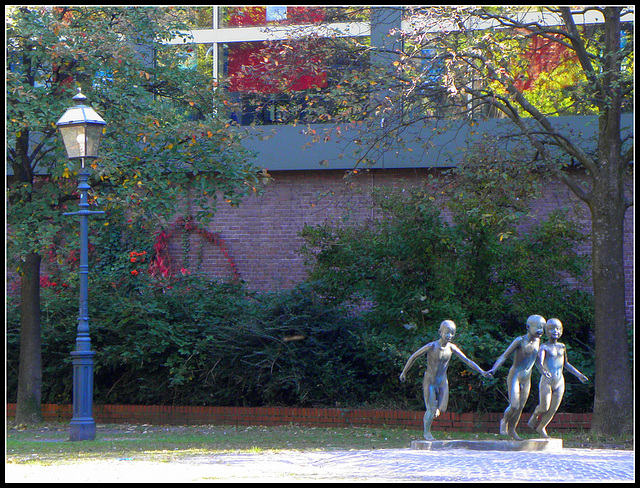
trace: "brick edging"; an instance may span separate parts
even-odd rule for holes
[[[307,408],[285,407],[235,407],[189,406],[127,405],[93,405],[93,415],[96,422],[106,424],[113,423],[195,425],[287,425],[291,423],[310,426],[335,427],[357,426],[398,427],[422,430],[424,411]],[[502,413],[455,413],[445,412],[433,421],[432,429],[436,431],[453,431],[498,433]],[[592,413],[557,413],[547,428],[555,431],[570,430],[589,430],[591,422]],[[43,421],[66,421],[72,419],[73,405],[42,404]],[[16,404],[7,404],[7,418],[15,418]],[[529,419],[531,413],[522,413],[521,424]]]

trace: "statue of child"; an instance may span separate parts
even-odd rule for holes
[[[546,321],[545,332],[550,340],[541,346],[538,354],[542,372],[539,387],[539,404],[535,409],[528,422],[528,426],[536,430],[543,438],[548,438],[546,427],[554,416],[562,400],[565,388],[563,369],[566,369],[577,377],[583,384],[589,379],[568,362],[565,344],[558,342],[563,332],[562,323],[556,317]]]
[[[423,381],[423,388],[426,411],[424,417],[424,436],[426,440],[435,440],[430,431],[433,419],[447,410],[449,391],[448,384],[447,371],[451,355],[454,354],[467,365],[488,379],[492,375],[486,372],[464,354],[455,344],[451,343],[456,331],[456,324],[450,320],[446,320],[441,323],[439,330],[440,339],[423,346],[410,356],[400,376],[400,381],[405,382],[406,374],[412,366],[417,358],[425,354],[427,355],[427,367]]]
[[[507,377],[507,381],[509,404],[500,422],[500,433],[516,440],[522,440],[515,431],[529,395],[530,391],[533,366],[537,361],[541,338],[546,321],[541,315],[531,315],[527,320],[527,334],[516,338],[495,363],[489,372],[494,375],[509,355],[513,354],[513,362]]]

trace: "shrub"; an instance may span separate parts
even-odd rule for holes
[[[516,226],[523,214],[502,209],[491,200],[483,207],[483,200],[469,196],[448,201],[451,224],[445,220],[430,193],[418,188],[401,191],[382,190],[374,196],[381,219],[348,228],[324,225],[304,228],[305,252],[314,290],[337,305],[353,303],[363,299],[373,304],[364,315],[367,326],[359,339],[365,357],[380,359],[373,369],[380,381],[380,391],[393,395],[398,390],[396,378],[410,354],[423,345],[438,338],[438,326],[443,319],[453,319],[458,326],[457,344],[482,367],[488,370],[516,336],[527,333],[524,325],[528,316],[537,313],[549,318],[557,317],[566,322],[567,342],[575,351],[573,363],[578,369],[591,370],[593,361],[590,351],[592,341],[593,307],[591,295],[569,285],[581,279],[586,269],[586,258],[576,253],[577,244],[586,238],[562,212],[556,212],[521,236]],[[503,410],[507,395],[502,378],[487,380],[468,370],[460,361],[452,360],[449,371],[451,394],[450,409],[454,411]],[[569,402],[576,411],[590,411],[593,382],[571,387],[582,400]],[[419,374],[411,387],[402,389],[402,395],[423,402]]]
[[[355,404],[369,399],[370,389],[367,364],[358,350],[356,338],[362,326],[361,320],[325,304],[303,286],[290,291],[260,294],[249,293],[242,284],[206,281],[195,275],[176,281],[171,289],[160,290],[147,286],[115,286],[103,280],[92,280],[90,299],[90,321],[92,348],[96,353],[94,363],[94,402],[99,403],[261,406],[266,405],[318,405]],[[43,295],[43,403],[68,403],[72,401],[72,374],[70,353],[74,346],[77,324],[77,289],[69,289],[63,296],[46,291]],[[18,331],[18,310],[14,307],[9,311],[8,358],[9,370],[16,373],[9,375],[9,401],[15,400],[17,369]]]
[[[560,211],[520,236],[515,225],[520,215],[503,212],[497,205],[486,209],[473,199],[452,200],[447,220],[428,192],[418,188],[403,192],[381,189],[374,195],[380,219],[357,226],[324,226],[304,228],[305,253],[310,269],[310,280],[293,289],[269,293],[250,293],[242,282],[209,281],[194,273],[158,281],[146,271],[154,250],[148,232],[113,226],[101,230],[90,273],[90,334],[95,355],[94,402],[99,403],[261,406],[265,405],[423,408],[421,380],[424,365],[416,364],[408,382],[400,384],[398,377],[408,357],[421,346],[438,338],[439,322],[448,317],[459,325],[455,343],[484,369],[489,369],[516,336],[524,334],[526,318],[533,313],[562,319],[571,363],[590,378],[593,371],[592,331],[593,307],[591,295],[569,285],[582,277],[586,260],[575,253],[576,244],[584,236]],[[42,292],[43,403],[71,403],[72,373],[70,352],[74,349],[78,309],[78,280],[72,266],[57,270],[51,261],[52,275],[44,277]],[[503,411],[507,404],[506,378],[509,360],[495,379],[484,379],[454,358],[449,366],[450,411]],[[7,303],[7,400],[15,402],[19,341],[19,313],[16,303]],[[575,412],[592,410],[593,381],[583,385],[569,377],[562,409]],[[532,409],[537,401],[538,372],[534,372],[533,386],[527,409]]]

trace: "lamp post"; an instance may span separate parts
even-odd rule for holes
[[[88,301],[88,216],[92,214],[103,214],[103,211],[90,211],[88,201],[89,179],[89,169],[85,167],[85,160],[98,157],[98,149],[105,122],[92,108],[84,104],[86,98],[78,88],[78,94],[72,98],[76,105],[68,109],[56,124],[60,132],[69,159],[81,159],[78,188],[80,199],[79,212],[67,212],[62,215],[80,215],[80,266],[79,270],[80,288],[80,302],[76,346],[76,350],[71,353],[73,360],[73,416],[70,427],[70,441],[95,440],[96,428],[92,413],[93,407],[93,354],[89,334]]]

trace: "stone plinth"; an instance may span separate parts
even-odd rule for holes
[[[434,450],[444,450],[457,449],[480,450],[507,451],[549,451],[560,450],[564,447],[562,439],[550,438],[541,438],[539,439],[528,439],[520,441],[514,440],[439,440],[432,441],[416,440],[411,442],[411,449]]]

